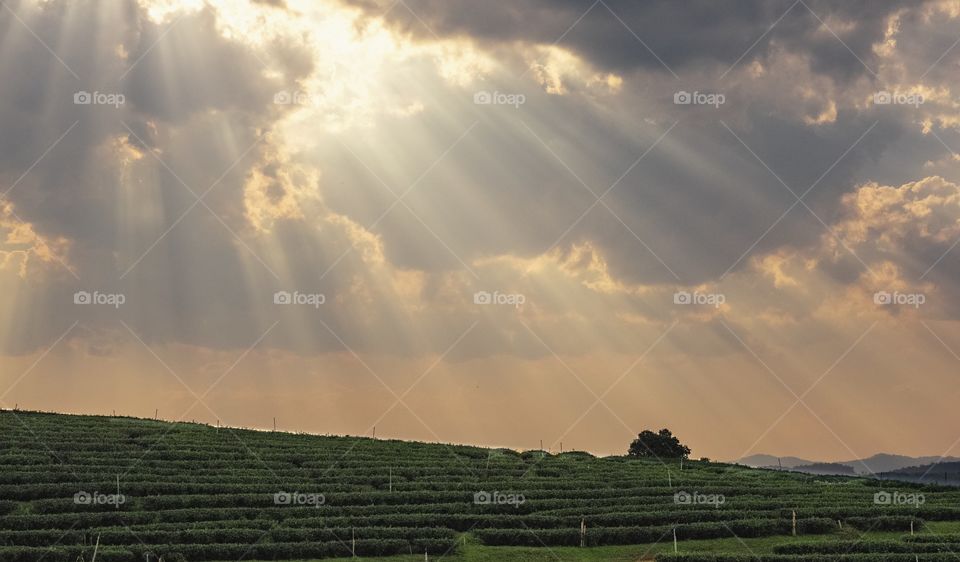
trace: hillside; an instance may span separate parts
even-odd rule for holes
[[[756,559],[755,549],[769,560],[807,560],[810,552],[837,550],[836,539],[858,539],[846,552],[924,553],[952,547],[954,538],[923,544],[917,539],[940,540],[929,532],[960,531],[952,522],[960,519],[960,491],[934,488],[885,490],[876,481],[761,470],[708,462],[665,463],[616,457],[599,459],[585,453],[548,454],[466,446],[266,432],[120,417],[72,416],[44,413],[3,411],[0,416],[0,559],[54,561],[90,560],[97,542],[97,561],[190,560],[285,560],[333,557],[406,555],[405,559],[500,560],[641,560],[671,550],[674,532],[683,560],[740,560],[697,551],[734,552]],[[901,541],[901,533],[924,526],[929,533]],[[904,499],[920,492],[924,502],[904,503]],[[889,502],[874,503],[876,496],[892,492]],[[876,543],[877,536],[894,540],[889,544]],[[795,511],[797,537],[792,537]]]
[[[813,463],[815,464],[804,465],[793,467],[791,470],[798,472],[823,475],[836,475],[855,476],[856,474],[852,467],[843,464],[835,463]]]
[[[960,462],[954,461],[908,467],[889,472],[877,474],[884,479],[895,479],[913,482],[950,485],[956,486],[960,484]]]

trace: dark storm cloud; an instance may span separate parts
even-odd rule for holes
[[[900,88],[886,82],[890,68],[902,63],[912,69],[927,69],[949,46],[958,22],[936,24],[935,41],[925,42],[924,4],[895,2],[748,2],[742,3],[610,2],[597,4],[565,35],[568,29],[593,3],[522,1],[507,9],[488,3],[417,0],[403,3],[348,1],[424,42],[457,37],[473,39],[494,54],[515,51],[518,44],[549,45],[564,35],[559,45],[578,54],[598,68],[625,74],[624,88],[617,100],[603,99],[603,106],[580,91],[552,97],[498,75],[486,84],[526,94],[527,104],[509,116],[485,114],[465,145],[473,161],[460,162],[456,152],[448,159],[461,167],[460,183],[474,184],[479,205],[460,210],[455,204],[431,207],[430,202],[445,201],[453,190],[441,177],[428,178],[410,198],[412,207],[468,262],[475,256],[511,252],[529,256],[545,250],[594,200],[565,166],[600,193],[675,119],[681,123],[606,199],[625,224],[598,205],[559,242],[562,250],[577,242],[594,242],[604,250],[615,277],[631,283],[697,283],[718,279],[728,268],[743,269],[752,257],[779,247],[815,245],[835,218],[840,198],[867,179],[907,181],[922,176],[924,162],[950,153],[920,132],[916,121],[926,116],[909,108],[863,105],[878,90]],[[422,232],[415,245],[398,225],[407,222],[395,216],[381,223],[388,256],[405,267],[459,268],[457,261]],[[726,93],[727,105],[711,113],[671,104],[674,91],[705,86]],[[900,14],[902,30],[893,37],[907,49],[882,60],[878,50],[893,15]],[[851,256],[833,269],[838,278],[850,283],[864,267]],[[331,201],[352,216],[376,215],[334,195]],[[659,61],[630,33],[632,29],[682,80],[673,80]],[[382,208],[391,200],[374,184],[371,196]],[[551,149],[545,151],[525,126],[531,123]],[[763,71],[755,76],[744,70],[753,59],[762,62]],[[747,52],[725,81],[716,78]],[[811,188],[802,205],[795,198]],[[628,122],[632,133],[618,135]],[[363,170],[353,179],[362,185]]]
[[[725,70],[749,50],[742,63],[763,57],[772,43],[809,54],[815,70],[843,79],[868,72],[857,57],[869,66],[875,66],[871,45],[883,37],[886,17],[909,3],[898,1],[873,2],[866,0],[843,2],[779,0],[751,0],[733,3],[702,1],[693,2],[613,0],[595,3],[590,0],[528,0],[512,3],[508,9],[497,3],[462,0],[409,0],[398,4],[389,0],[344,0],[349,4],[362,7],[371,17],[386,13],[387,22],[423,40],[433,40],[433,33],[441,37],[468,37],[493,46],[517,42],[549,45],[559,41],[560,46],[576,51],[599,67],[622,72],[638,69],[664,70],[664,64],[682,76],[685,70],[705,67]],[[821,20],[832,23],[843,43],[822,27]]]
[[[258,327],[249,315],[250,285],[271,277],[264,268],[250,273],[243,264],[251,255],[230,231],[246,234],[243,213],[243,186],[247,171],[263,156],[264,138],[279,113],[272,94],[310,71],[302,53],[277,67],[296,70],[284,76],[267,78],[261,59],[271,59],[271,51],[256,53],[240,43],[223,38],[216,29],[216,14],[210,7],[157,24],[134,2],[120,3],[104,17],[96,3],[47,2],[41,6],[20,6],[18,22],[10,10],[0,10],[0,29],[4,30],[0,69],[4,89],[0,113],[0,182],[16,214],[44,238],[69,240],[69,251],[62,258],[80,280],[54,262],[47,273],[19,280],[14,270],[3,272],[20,296],[7,321],[18,327],[4,343],[6,351],[25,352],[55,339],[74,319],[90,329],[117,325],[117,318],[126,318],[150,340],[190,341],[206,345],[236,345],[254,340]],[[125,293],[127,302],[118,310],[73,305],[75,290]],[[124,103],[116,105],[75,104],[77,92],[124,95]],[[196,196],[213,187],[204,200],[217,217],[196,202]],[[280,44],[276,53],[294,53],[290,46]],[[154,160],[153,150],[164,163]]]
[[[69,37],[74,43],[58,47],[63,64],[41,46],[40,40],[55,46],[57,30],[62,24],[66,2],[49,2],[28,17],[27,25],[39,35],[39,40],[14,22],[8,10],[0,14],[0,24],[10,28],[0,74],[21,78],[4,82],[14,93],[0,105],[0,123],[5,133],[0,141],[0,170],[11,183],[32,165],[65,131],[70,130],[8,196],[20,216],[37,227],[42,235],[65,236],[77,242],[79,252],[86,243],[107,248],[119,233],[111,229],[118,212],[118,177],[110,177],[110,166],[115,164],[104,151],[104,143],[118,134],[128,138],[135,147],[144,143],[155,148],[159,141],[156,120],[182,122],[205,110],[235,111],[238,130],[253,132],[268,123],[273,93],[284,83],[262,77],[263,67],[249,50],[221,38],[214,28],[215,16],[207,9],[175,20],[167,37],[160,38],[167,26],[150,22],[134,3],[124,3],[111,25],[98,26],[96,2],[89,2],[86,10],[72,4],[82,21],[72,22],[80,29],[103,28],[100,37],[88,32]],[[223,158],[223,170],[229,165],[228,154],[214,155],[218,147],[206,143],[186,151],[203,168]],[[124,105],[75,105],[74,96],[79,92],[125,95]],[[194,176],[194,171],[183,172],[188,183],[211,183],[216,177],[212,168]],[[129,54],[125,58],[119,54],[120,46]]]
[[[265,194],[273,202],[293,188],[316,194],[317,184],[279,185],[279,178],[304,163],[279,159],[277,122],[291,106],[273,104],[275,92],[292,89],[311,72],[313,59],[304,46],[280,39],[259,50],[220,34],[214,8],[174,14],[159,24],[131,2],[99,36],[83,32],[68,45],[56,42],[70,8],[77,8],[76,29],[97,28],[96,2],[80,6],[52,1],[36,12],[20,11],[21,18],[64,59],[63,65],[5,10],[0,11],[0,29],[8,29],[0,55],[0,75],[21,77],[1,83],[11,94],[0,99],[0,184],[5,190],[29,170],[7,197],[17,214],[41,236],[70,242],[63,259],[79,279],[54,262],[22,279],[15,268],[0,269],[1,281],[18,295],[5,311],[8,330],[2,342],[4,353],[29,353],[55,341],[74,322],[80,322],[69,337],[100,337],[108,332],[138,346],[120,320],[150,345],[177,342],[208,348],[246,348],[266,336],[262,345],[305,353],[345,349],[340,337],[357,349],[393,353],[413,353],[446,345],[444,336],[464,330],[463,318],[444,318],[441,312],[413,319],[389,303],[400,301],[387,283],[377,289],[384,272],[371,272],[346,230],[323,221],[328,212],[319,202],[304,207],[305,218],[279,217],[268,236],[255,233],[246,213],[245,187],[252,171],[260,169],[269,182]],[[277,306],[272,297],[279,290],[324,294],[329,302],[322,308]],[[123,294],[125,302],[119,307],[75,305],[75,291]],[[124,94],[126,103],[118,106],[74,105],[77,91]],[[358,278],[372,288],[373,312],[360,314],[349,296]],[[395,326],[411,324],[422,321],[429,341],[414,341],[415,335],[396,332]],[[109,353],[108,347],[96,346],[97,353]]]
[[[478,257],[508,254],[533,257],[553,248],[565,251],[582,242],[599,245],[615,278],[631,284],[695,284],[719,278],[728,268],[748,266],[749,259],[737,261],[756,242],[750,256],[784,245],[816,244],[825,227],[799,203],[767,235],[763,235],[796,200],[790,189],[798,196],[817,183],[804,200],[828,225],[839,198],[856,184],[859,170],[876,159],[904,130],[907,124],[866,111],[840,110],[834,122],[811,127],[781,111],[793,102],[749,85],[727,91],[728,104],[718,110],[673,105],[673,90],[664,86],[639,94],[628,90],[601,106],[577,95],[553,96],[528,86],[520,90],[527,98],[521,109],[474,106],[465,94],[455,113],[469,117],[456,124],[428,112],[419,121],[433,135],[421,140],[418,126],[404,131],[406,142],[354,146],[351,150],[374,164],[378,153],[389,152],[412,164],[395,187],[399,192],[472,125],[477,124],[404,199],[413,211],[398,206],[373,229],[382,235],[388,259],[402,267],[430,270],[457,270]],[[367,226],[392,204],[393,196],[345,149],[334,147],[335,158],[326,154],[326,202]],[[424,76],[416,81],[426,92],[444,87]],[[616,183],[603,200],[609,208],[594,201]],[[433,233],[419,223],[413,212],[429,225]]]
[[[475,3],[409,1],[409,6],[441,36],[470,35],[493,53],[514,50],[508,66],[469,89],[446,81],[430,56],[411,56],[376,79],[402,102],[425,101],[422,114],[377,120],[375,134],[317,135],[320,149],[293,162],[277,159],[276,122],[289,107],[272,104],[275,92],[295,89],[312,71],[315,54],[287,39],[258,50],[220,35],[212,7],[154,24],[131,2],[121,5],[96,42],[90,33],[59,39],[68,4],[50,1],[24,20],[62,56],[67,69],[1,10],[0,77],[22,77],[0,83],[0,182],[10,186],[70,127],[77,124],[8,196],[16,211],[42,235],[72,242],[65,259],[76,269],[80,283],[53,263],[57,275],[18,283],[24,295],[9,314],[20,325],[3,344],[18,353],[51,341],[76,319],[92,330],[114,328],[121,317],[150,344],[173,341],[212,347],[243,347],[255,342],[276,319],[284,318],[265,344],[306,353],[343,349],[330,328],[361,352],[440,351],[480,313],[470,307],[470,286],[451,296],[448,275],[493,255],[533,259],[552,249],[569,258],[584,244],[598,250],[613,280],[631,285],[689,285],[716,281],[727,269],[745,270],[750,258],[779,248],[816,246],[837,217],[841,197],[869,178],[922,173],[923,162],[949,153],[928,138],[914,153],[896,147],[918,147],[917,114],[913,109],[862,105],[880,85],[845,45],[876,71],[880,66],[873,49],[896,3],[808,4],[844,41],[828,32],[803,4],[797,4],[722,83],[728,102],[718,109],[674,105],[673,94],[687,84],[712,83],[792,4],[759,2],[735,5],[609,2],[609,6],[681,77],[680,83],[599,3],[561,42],[597,67],[624,74],[622,90],[601,95],[574,84],[565,95],[549,95],[524,71],[522,43],[551,44],[590,4],[532,1],[507,9]],[[278,205],[300,187],[319,194],[301,217],[277,218],[269,235],[259,236],[246,215],[244,187],[251,171],[260,169],[266,179],[265,201]],[[534,356],[545,351],[525,333],[486,330],[456,353],[466,357],[503,351]],[[355,236],[325,220],[331,211],[380,237],[385,264],[363,259]],[[324,309],[278,309],[271,300],[275,290],[318,291],[331,299]],[[71,306],[74,289],[125,292],[128,301],[119,311]],[[525,93],[527,103],[519,108],[475,105],[472,96],[478,88]],[[825,273],[844,283],[854,283],[864,268],[849,255],[819,265]],[[78,90],[124,93],[127,103],[119,108],[73,105]],[[322,185],[290,186],[280,173],[302,163],[322,171]],[[401,3],[391,8],[387,19],[428,41],[433,38]],[[938,30],[937,48],[911,48],[904,62],[915,68],[934,61],[948,31]],[[398,295],[390,284],[410,272],[424,275],[421,295]],[[800,205],[765,233],[796,200],[773,173],[798,195],[820,180],[806,200],[817,217]],[[552,311],[570,305],[531,284],[530,297]],[[924,29],[910,17],[900,44],[917,43]],[[95,2],[79,13],[78,28],[97,28]],[[653,314],[662,307],[639,298],[632,311]],[[926,264],[944,247],[910,250]],[[751,60],[762,60],[766,74],[754,77],[746,69]],[[956,270],[946,261],[932,274],[939,281]],[[409,186],[404,203],[376,221]],[[592,313],[623,304],[597,301]],[[587,343],[569,341],[563,349],[587,350]],[[936,71],[927,76],[945,83],[950,76]],[[205,207],[194,198],[209,188]],[[598,206],[594,198],[615,186]],[[625,173],[648,148],[649,156]],[[385,189],[370,171],[388,180]]]
[[[143,27],[129,56],[129,61],[138,61],[125,78],[126,92],[135,112],[172,121],[184,118],[195,113],[213,109],[221,111],[237,110],[257,113],[264,112],[279,84],[264,80],[265,66],[250,49],[240,44],[217,39],[215,11],[208,8],[195,15],[176,21],[171,27],[147,25]],[[150,56],[153,48],[161,52]]]

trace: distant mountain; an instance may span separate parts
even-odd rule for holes
[[[904,468],[941,463],[960,461],[960,458],[954,457],[925,456],[921,457],[914,457],[882,453],[860,460],[848,461],[840,463],[853,467],[858,474],[865,474],[895,471]]]
[[[777,468],[781,466],[784,468],[794,468],[798,466],[814,464],[816,462],[792,456],[780,457],[764,454],[756,454],[739,459],[734,463],[757,468]]]
[[[789,456],[781,457],[764,454],[757,454],[742,458],[735,463],[758,468],[781,468],[802,472],[808,472],[812,474],[827,474],[827,472],[817,472],[827,465],[841,465],[851,468],[853,474],[868,476],[881,473],[888,473],[911,467],[923,467],[928,469],[930,465],[956,462],[960,462],[960,458],[956,457],[923,456],[918,457],[881,453],[866,458],[834,463],[815,461]]]

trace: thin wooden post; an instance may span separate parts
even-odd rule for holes
[[[672,531],[673,531],[673,538],[674,554],[678,553],[678,546],[676,532],[676,527],[674,527]]]
[[[355,550],[356,543],[355,534],[355,529],[351,527],[351,549],[352,557],[356,557]]]
[[[794,509],[792,512],[792,536],[796,536],[797,534],[797,523],[796,512]]]
[[[582,518],[581,522],[580,531],[580,546],[581,548],[585,547],[585,543],[586,527],[585,518]]]

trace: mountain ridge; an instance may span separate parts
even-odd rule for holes
[[[811,460],[789,456],[779,457],[767,454],[756,454],[740,458],[733,463],[758,468],[781,468],[806,472],[804,466],[841,465],[849,467],[858,475],[872,475],[900,470],[913,467],[927,466],[960,461],[959,457],[930,455],[917,457],[888,453],[878,453],[869,457],[837,462],[817,460]]]

